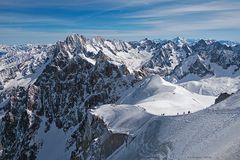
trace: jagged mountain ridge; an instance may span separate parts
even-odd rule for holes
[[[72,47],[65,45],[67,53],[74,54],[78,54],[79,50],[84,50],[84,54],[79,54],[93,64],[97,61],[95,56],[99,51],[105,54],[112,62],[126,65],[130,71],[140,70],[152,73],[158,73],[172,82],[181,80],[192,74],[195,76],[200,78],[210,76],[221,76],[225,74],[217,72],[221,69],[224,73],[228,72],[229,76],[234,75],[238,75],[239,67],[239,58],[240,46],[234,43],[236,45],[229,46],[217,41],[201,40],[193,44],[179,37],[172,40],[164,41],[157,41],[146,39],[136,42],[126,42],[119,40],[107,40],[101,37],[97,37],[90,39],[76,34],[66,37],[66,43]],[[1,85],[0,89],[4,88],[6,83],[13,79],[19,79],[27,75],[31,75],[39,67],[46,61],[46,59],[51,57],[50,51],[55,45],[51,46],[47,45],[26,45],[12,46],[0,45],[1,57],[0,69],[1,77]],[[197,78],[190,78],[191,81]]]
[[[195,74],[201,78],[205,76],[213,76],[214,74],[205,73],[206,68],[204,63],[211,58],[212,53],[207,57],[207,51],[211,49],[212,44],[207,44],[207,47],[202,41],[200,44],[192,46],[185,44],[181,47],[170,41],[159,43],[149,40],[145,40],[134,43],[129,43],[121,41],[114,41],[106,40],[100,37],[90,39],[77,35],[72,35],[67,37],[64,42],[58,42],[51,47],[51,51],[46,54],[51,57],[49,61],[44,61],[44,67],[39,67],[43,69],[34,79],[33,84],[15,88],[9,91],[9,101],[3,105],[4,111],[1,123],[1,143],[3,148],[2,157],[9,159],[29,159],[39,157],[44,159],[48,151],[44,148],[48,144],[40,138],[49,139],[51,132],[65,132],[68,136],[60,142],[67,147],[60,151],[60,157],[52,156],[54,158],[73,158],[86,159],[91,157],[95,159],[104,159],[114,152],[125,140],[125,134],[114,134],[110,132],[105,124],[97,117],[89,113],[89,109],[99,105],[110,103],[114,103],[120,98],[123,91],[133,86],[149,74],[159,74],[168,78],[179,80],[183,79],[186,75],[181,78],[182,73],[177,74],[177,66],[182,66],[183,62],[190,58],[196,56],[194,51],[199,51],[200,47],[204,52],[200,52],[197,56],[201,61],[194,59],[189,65],[191,69],[186,74]],[[240,52],[236,46],[231,49],[222,47],[219,49],[230,51],[229,55],[234,55]],[[231,62],[235,66],[238,62],[224,61],[219,65],[227,65]],[[112,144],[111,139],[120,139]],[[28,64],[26,60],[22,64]],[[112,149],[107,148],[110,145]]]
[[[239,75],[239,45],[228,46],[217,41],[210,41],[200,40],[193,45],[189,45],[186,41],[181,41],[181,45],[180,45],[173,41],[177,40],[170,41],[158,42],[146,39],[142,40],[138,42],[128,42],[113,40],[106,40],[100,37],[98,37],[91,39],[87,39],[82,36],[73,35],[66,39],[71,39],[75,41],[87,51],[88,55],[84,55],[89,58],[89,53],[97,54],[100,51],[106,55],[111,58],[112,61],[119,63],[124,63],[131,71],[136,70],[140,70],[146,73],[156,73],[161,75],[171,81],[180,81],[186,77],[191,80],[197,79],[195,78],[187,77],[192,74],[200,79],[204,77],[215,76],[225,76],[227,72],[229,76]],[[223,73],[220,73],[222,69]]]

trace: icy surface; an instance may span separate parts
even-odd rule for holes
[[[146,79],[141,83],[134,88],[129,89],[125,94],[118,102],[118,104],[130,104],[142,107],[148,112],[152,114],[159,115],[163,114],[168,115],[174,115],[181,114],[189,112],[187,111],[194,112],[200,110],[209,106],[213,104],[216,97],[212,96],[205,96],[190,92],[184,88],[180,86],[170,83],[166,81],[159,76],[157,74]]]

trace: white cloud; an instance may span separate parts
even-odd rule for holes
[[[165,31],[178,32],[192,30],[206,30],[213,29],[232,28],[239,28],[240,24],[240,19],[236,15],[240,15],[240,11],[235,11],[233,12],[222,12],[214,14],[214,16],[206,17],[207,18],[202,17],[201,19],[191,20],[193,19],[189,20],[185,19],[186,20],[180,19],[182,18],[171,20],[172,19],[158,20],[147,20],[143,19],[137,20],[133,22],[130,22],[130,24],[140,25],[144,25],[148,26],[152,30],[158,30],[160,29]]]
[[[240,2],[232,2],[230,3],[222,1],[213,1],[215,2],[210,2],[199,4],[194,4],[177,6],[177,5],[165,8],[162,8],[161,6],[148,10],[137,12],[135,14],[126,16],[126,18],[145,18],[160,17],[173,16],[178,15],[182,15],[197,12],[210,12],[210,11],[214,12],[219,11],[240,10]]]
[[[116,16],[115,22],[109,23],[110,27],[106,27],[109,29],[75,29],[80,24],[80,20],[77,16],[75,19],[69,19],[56,16],[54,17],[48,16],[20,14],[12,14],[6,13],[0,15],[0,22],[2,23],[0,31],[1,39],[1,43],[15,43],[19,42],[24,43],[35,43],[39,42],[48,43],[53,43],[58,40],[64,40],[66,36],[72,33],[77,33],[89,36],[103,36],[109,38],[113,38],[127,40],[137,40],[146,37],[156,37],[160,38],[163,37],[187,35],[196,35],[200,37],[209,30],[213,31],[207,33],[217,34],[214,30],[229,29],[235,29],[240,31],[240,20],[237,15],[240,15],[240,2],[233,2],[229,3],[223,0],[197,4],[181,5],[178,3],[171,3],[174,5],[166,6],[156,5],[156,7],[148,10],[144,10],[136,12],[130,12],[113,15],[108,15],[109,13],[105,15],[108,19],[108,16]],[[107,10],[116,9],[120,9],[125,7],[151,4],[156,3],[170,1],[170,0],[159,1],[157,0],[142,0],[136,1],[124,0],[116,2],[108,0],[104,0],[100,2],[106,4],[106,10],[101,11],[104,13]],[[56,31],[44,31],[46,32],[39,31],[39,28],[32,28],[29,30],[17,26],[10,28],[5,28],[3,23],[7,23],[11,24],[11,22],[18,23],[43,24],[62,25],[67,26],[68,29],[61,28],[56,28]],[[130,26],[131,29],[114,29],[116,25],[125,26]],[[83,1],[85,2],[81,5],[101,3],[94,0],[92,1]],[[236,40],[240,40],[235,34],[235,38],[232,35],[231,39]],[[42,2],[35,2],[43,5],[46,1]],[[78,3],[81,1],[74,1],[70,4]],[[94,17],[87,17],[91,20],[94,21]],[[221,33],[221,36],[229,34],[227,33]]]
[[[6,0],[1,0],[0,2],[0,6],[5,7],[34,7],[32,6],[39,7],[48,7],[52,6],[59,7],[63,7],[63,8],[71,6],[75,7],[77,6],[81,7],[88,6],[95,6],[93,7],[99,6],[97,7],[101,6],[105,7],[107,10],[110,9],[120,8],[125,7],[129,7],[134,6],[151,4],[164,2],[173,1],[175,0],[70,0],[72,1],[66,0],[50,0],[52,1],[46,0],[33,1],[31,0],[12,0],[4,1]]]

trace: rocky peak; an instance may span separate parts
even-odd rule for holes
[[[211,46],[213,50],[232,50],[231,46],[228,46],[217,41],[215,42],[214,42],[209,46]]]
[[[187,44],[187,41],[182,37],[177,37],[172,40],[178,47],[181,47],[185,44]]]
[[[194,49],[199,48],[205,48],[207,45],[206,41],[202,39],[198,41],[193,47]]]
[[[153,41],[146,38],[144,39],[138,42],[140,43],[137,44],[140,50],[145,50],[149,52],[151,52],[151,50],[155,47],[156,43]]]
[[[100,36],[95,36],[97,37],[92,38],[92,43],[98,46],[104,46],[104,43],[105,39],[104,38]]]
[[[68,47],[71,53],[72,51],[73,53],[73,50],[77,49],[79,50],[77,51],[81,51],[79,49],[83,50],[86,50],[86,45],[87,39],[83,36],[81,35],[80,37],[78,34],[75,34],[68,36],[64,42],[67,48]]]

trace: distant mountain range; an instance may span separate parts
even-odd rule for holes
[[[156,135],[150,131],[149,136],[155,136],[160,140],[163,135],[166,141],[156,141],[157,150],[148,146],[141,148],[142,143],[136,142],[134,138],[138,139],[145,135],[149,128],[143,124],[149,124],[150,129],[155,126],[155,122],[160,122],[163,117],[159,116],[165,114],[163,122],[180,132],[185,132],[184,128],[179,129],[178,126],[183,127],[180,123],[188,125],[187,131],[197,123],[196,127],[204,126],[204,118],[198,119],[206,113],[206,117],[212,122],[211,115],[218,119],[216,111],[219,107],[224,110],[218,113],[231,113],[238,109],[235,103],[226,102],[234,108],[228,111],[224,103],[192,115],[185,119],[180,116],[206,108],[213,104],[216,97],[224,92],[235,93],[240,89],[240,43],[228,41],[202,40],[190,40],[178,37],[171,40],[154,40],[144,39],[139,41],[129,42],[118,40],[110,40],[99,37],[89,39],[81,35],[75,34],[69,36],[63,41],[59,41],[52,45],[0,45],[0,112],[1,122],[0,133],[1,145],[1,159],[105,159],[109,157],[113,159],[127,159],[146,158],[145,155],[159,155],[163,157],[171,156],[170,152],[173,151],[173,158],[179,154],[176,149],[180,144],[181,134],[175,140],[179,142],[169,141],[165,134]],[[180,147],[181,153],[185,153],[190,149],[192,144],[197,147],[194,141],[185,144],[186,150]],[[170,136],[174,135],[172,129],[165,126]],[[188,136],[202,136],[192,131]],[[229,117],[221,117],[221,123],[227,121]],[[219,125],[214,123],[212,133]],[[208,127],[202,132],[206,136]],[[131,150],[123,149],[129,145]],[[131,157],[130,151],[134,152],[134,157]],[[129,128],[136,125],[133,131]],[[153,147],[155,143],[150,138]],[[230,148],[224,148],[226,152]],[[200,151],[196,149],[192,153]],[[238,98],[239,93],[234,95]],[[232,154],[227,157],[236,156]],[[201,137],[196,140],[201,141]],[[133,146],[137,146],[135,151]]]

